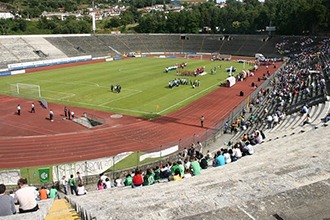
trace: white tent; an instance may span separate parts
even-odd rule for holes
[[[230,78],[229,76],[226,80],[226,87],[232,87],[236,82],[236,78],[232,76]]]

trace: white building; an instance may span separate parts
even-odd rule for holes
[[[0,19],[10,19],[16,17],[14,15],[8,12],[0,12]]]

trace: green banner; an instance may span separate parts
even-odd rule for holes
[[[45,183],[49,182],[50,174],[50,168],[39,168],[39,174],[40,182]]]

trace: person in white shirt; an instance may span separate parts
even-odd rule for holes
[[[37,211],[39,209],[38,205],[36,201],[36,196],[37,198],[38,194],[35,188],[27,185],[27,179],[25,178],[20,178],[18,181],[19,190],[16,191],[14,201],[19,204],[19,211],[20,213],[33,212]]]
[[[77,188],[77,196],[79,196],[87,194],[87,192],[84,186],[85,185],[79,184]]]
[[[66,194],[67,196],[68,184],[68,180],[67,182],[66,176],[63,176],[61,180],[61,184],[63,189],[64,194]]]
[[[229,154],[227,149],[224,149],[224,154],[223,154],[225,161],[226,164],[231,163],[231,158],[230,154]]]

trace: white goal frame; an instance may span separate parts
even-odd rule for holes
[[[24,88],[25,89],[34,89],[32,88],[36,89],[37,93],[36,92],[37,96],[37,97],[41,98],[42,97],[41,94],[41,89],[40,85],[31,84],[21,83],[17,83],[13,85],[16,85],[16,92],[19,96],[21,94],[21,90]]]
[[[186,54],[185,57],[187,59],[196,59],[203,60],[203,54]]]

